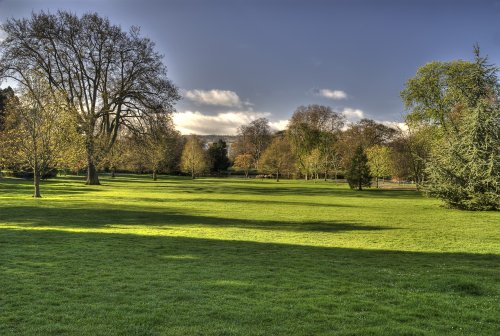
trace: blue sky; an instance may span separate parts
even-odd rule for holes
[[[408,1],[364,1],[278,0],[176,1],[128,0],[100,1],[0,0],[0,23],[10,17],[30,16],[31,11],[63,9],[78,13],[95,11],[127,29],[132,25],[141,26],[143,34],[156,42],[158,50],[164,54],[169,76],[182,90],[184,98],[177,106],[176,123],[183,133],[234,133],[239,125],[262,116],[268,117],[276,128],[282,128],[297,106],[315,103],[329,105],[353,121],[365,116],[380,121],[402,121],[403,109],[399,94],[406,80],[415,74],[417,67],[434,60],[472,59],[472,45],[477,42],[493,63],[500,64],[500,1]]]

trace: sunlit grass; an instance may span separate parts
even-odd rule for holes
[[[79,178],[64,178],[44,183],[42,187],[43,199],[32,199],[30,185],[26,181],[6,179],[0,181],[0,334],[71,334],[204,335],[337,334],[344,335],[495,334],[500,327],[500,269],[500,217],[498,212],[465,212],[443,208],[438,201],[423,197],[415,191],[377,190],[359,192],[328,182],[285,181],[278,183],[266,180],[165,178],[155,182],[141,176],[126,176],[113,179],[103,179],[103,186],[85,186]]]

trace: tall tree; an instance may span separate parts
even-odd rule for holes
[[[181,169],[185,172],[190,174],[193,180],[198,175],[206,170],[208,166],[207,157],[206,153],[203,147],[203,143],[201,141],[198,137],[194,135],[190,135],[184,146],[181,159]]]
[[[346,173],[346,177],[349,185],[351,189],[355,189],[362,190],[362,187],[366,186],[369,187],[371,186],[371,179],[370,170],[368,164],[368,159],[363,147],[359,145],[356,149],[353,156],[352,156],[350,164]]]
[[[139,121],[151,113],[169,113],[173,111],[173,104],[179,99],[178,90],[166,76],[166,68],[162,62],[162,56],[155,51],[153,42],[147,38],[141,37],[137,27],[132,27],[129,32],[123,32],[119,26],[111,24],[109,20],[94,13],[85,14],[80,17],[68,12],[59,11],[55,14],[43,12],[33,14],[29,19],[9,19],[1,27],[7,37],[0,43],[0,78],[13,78],[23,87],[29,87],[28,74],[34,70],[40,70],[53,91],[63,92],[70,110],[76,113],[78,126],[85,137],[85,147],[87,158],[87,184],[100,184],[95,166],[112,147],[121,129],[135,127]]]
[[[480,55],[477,45],[474,49],[475,58],[474,62],[460,61],[430,63],[418,69],[416,76],[408,81],[405,88],[401,94],[406,107],[409,111],[406,120],[410,128],[427,129],[433,133],[427,138],[432,140],[426,173],[429,177],[428,189],[431,194],[443,199],[453,207],[475,210],[489,209],[499,207],[493,203],[498,202],[498,149],[500,145],[498,141],[498,102],[500,98],[500,87],[497,75],[499,68],[488,63],[487,58]]]

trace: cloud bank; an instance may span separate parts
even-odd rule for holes
[[[173,120],[176,127],[182,134],[190,134],[207,135],[211,134],[228,135],[233,135],[237,134],[238,128],[242,125],[247,124],[254,120],[264,117],[268,118],[272,114],[265,112],[241,111],[234,111],[220,112],[214,115],[208,115],[198,111],[192,111],[188,110],[186,111],[174,113]],[[270,122],[271,128],[276,131],[284,129],[288,121],[286,120],[278,120],[280,121]]]

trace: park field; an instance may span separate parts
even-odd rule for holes
[[[102,178],[102,186],[85,186],[81,177],[60,178],[42,183],[42,199],[31,199],[32,188],[29,181],[0,178],[0,335],[381,335],[500,335],[500,212],[468,212],[444,208],[439,201],[423,197],[417,191],[387,190],[350,191],[344,184],[336,185],[331,182],[280,181],[233,179],[197,179],[163,177],[155,182],[144,176],[122,176],[114,179]]]

